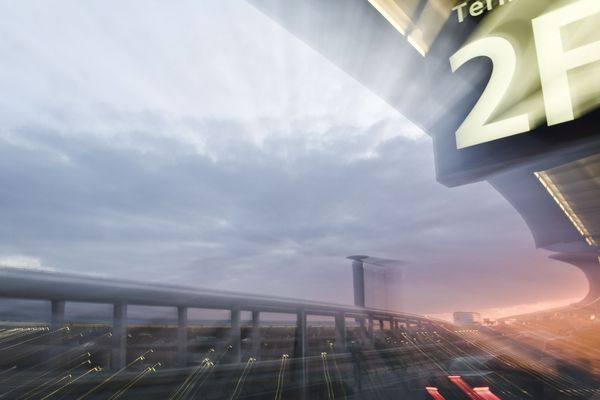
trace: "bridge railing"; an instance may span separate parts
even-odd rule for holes
[[[336,351],[346,352],[346,318],[354,318],[359,324],[359,328],[366,340],[373,337],[374,322],[378,322],[381,328],[386,320],[393,331],[401,325],[418,327],[448,324],[417,315],[386,310],[267,296],[253,295],[191,287],[119,280],[80,275],[11,268],[0,268],[0,298],[43,300],[51,302],[50,323],[52,329],[60,329],[65,324],[65,302],[112,304],[112,330],[111,367],[118,370],[126,365],[127,343],[127,306],[132,305],[173,307],[177,309],[177,363],[184,367],[187,363],[188,308],[230,310],[231,342],[230,362],[241,362],[241,312],[248,311],[252,314],[251,331],[252,346],[258,346],[260,341],[260,312],[292,314],[296,315],[295,357],[303,359],[307,354],[307,316],[329,316],[335,318],[335,331]]]

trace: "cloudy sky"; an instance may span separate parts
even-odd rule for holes
[[[585,295],[587,286],[582,274],[568,265],[546,259],[549,253],[535,250],[529,230],[514,209],[485,182],[449,190],[435,181],[431,141],[425,134],[350,77],[247,4],[232,0],[177,1],[54,1],[0,1],[0,264],[174,283],[343,303],[352,303],[351,273],[345,256],[356,253],[406,260],[401,281],[386,286],[409,312],[441,314],[459,309],[480,310],[495,315],[572,301]],[[371,290],[385,290],[375,271],[369,272]]]

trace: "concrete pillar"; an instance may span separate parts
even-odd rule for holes
[[[335,340],[336,344],[335,347],[337,353],[343,353],[347,351],[347,346],[345,317],[343,313],[335,315]]]
[[[302,358],[306,357],[308,344],[307,339],[307,320],[306,311],[300,310],[297,314],[296,332],[295,343],[295,352],[294,356],[297,358]]]
[[[51,305],[50,328],[52,333],[49,337],[48,343],[49,347],[48,357],[55,360],[51,363],[53,368],[58,369],[63,368],[66,361],[64,357],[60,356],[61,355],[64,336],[64,332],[59,330],[64,327],[65,317],[65,301],[61,300],[52,300]]]
[[[369,316],[368,321],[368,335],[371,340],[373,339],[374,323],[374,321],[373,316]]]
[[[241,312],[239,306],[237,306],[231,309],[231,345],[232,347],[230,351],[231,355],[231,363],[241,363]]]
[[[177,308],[178,316],[177,339],[177,361],[178,365],[183,367],[187,366],[188,342],[188,308],[181,306]]]
[[[384,330],[384,321],[383,319],[379,319],[379,330],[382,331]]]
[[[258,360],[260,360],[261,347],[260,324],[260,311],[252,311],[252,328],[251,332],[252,348],[252,356]]]
[[[61,328],[63,328],[65,319],[65,300],[51,300],[51,321],[50,325],[53,332]]]
[[[404,331],[406,332],[408,327],[408,324],[406,320],[403,320],[399,322],[400,328]]]
[[[295,362],[298,367],[298,382],[302,389],[301,388],[300,399],[306,399],[306,388],[308,381],[306,363],[306,359],[308,351],[307,328],[307,316],[305,310],[299,310],[297,314],[296,334],[295,341],[294,352]]]
[[[126,364],[127,344],[127,304],[123,303],[118,303],[113,305],[113,318],[112,341],[111,364],[111,368],[115,370],[123,368]]]

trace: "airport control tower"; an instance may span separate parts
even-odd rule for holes
[[[399,295],[401,291],[401,275],[399,267],[408,263],[401,260],[378,258],[365,255],[353,255],[346,257],[352,261],[354,305],[358,307],[366,307],[368,302],[371,308],[376,302],[375,306],[379,308],[394,309],[398,309],[400,305]],[[377,286],[376,279],[372,279],[375,275],[379,276],[378,280],[381,285]],[[370,293],[365,289],[368,285],[370,288]],[[367,266],[372,267],[370,271],[367,270]],[[369,275],[371,279],[370,282],[367,277]]]

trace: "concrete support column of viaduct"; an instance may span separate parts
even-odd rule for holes
[[[345,315],[342,313],[335,315],[335,346],[336,352],[341,353],[346,352],[347,350],[346,326],[345,321]]]
[[[241,312],[239,306],[236,306],[231,309],[231,346],[232,346],[230,351],[231,355],[231,363],[237,363],[241,362]]]
[[[65,319],[65,300],[51,300],[51,319],[50,323],[52,332],[62,328],[63,328]]]
[[[111,368],[117,370],[123,368],[126,364],[127,342],[127,303],[117,303],[113,305],[113,319],[112,340],[111,363]]]
[[[61,347],[63,343],[63,332],[60,330],[64,327],[65,319],[65,300],[52,300],[51,303],[50,327],[51,331],[49,343],[50,347],[48,357],[54,359],[52,363],[54,368],[60,368],[64,358],[60,356],[62,350]]]
[[[188,335],[188,307],[177,307],[178,318],[177,337],[178,338],[177,345],[177,364],[180,366],[187,366]]]
[[[260,324],[260,311],[252,311],[252,325],[251,334],[252,352],[252,356],[258,360],[260,360],[261,347]]]
[[[306,357],[308,353],[307,323],[307,313],[303,310],[299,310],[297,314],[296,332],[294,354],[297,364],[297,381],[301,388],[300,399],[306,399],[307,372]]]

